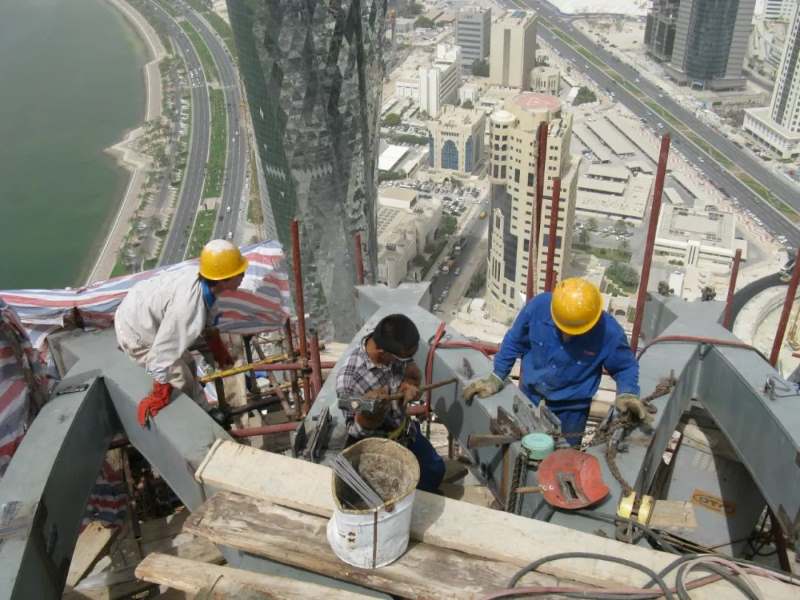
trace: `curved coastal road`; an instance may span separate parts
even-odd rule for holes
[[[186,168],[170,228],[159,261],[159,265],[169,265],[183,260],[187,247],[192,226],[201,201],[206,162],[208,158],[210,142],[210,115],[209,96],[205,76],[200,59],[187,34],[165,10],[158,3],[152,2],[165,23],[178,51],[186,66],[188,83],[192,83],[187,72],[196,72],[196,81],[191,88],[191,131]]]
[[[212,237],[224,238],[231,236],[235,242],[239,211],[247,205],[242,197],[248,161],[248,150],[246,133],[240,110],[242,101],[239,83],[238,69],[226,46],[213,28],[203,17],[190,8],[183,8],[183,15],[199,33],[209,49],[216,64],[225,100],[227,116],[227,148],[221,206]]]

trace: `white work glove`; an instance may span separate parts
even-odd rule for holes
[[[485,398],[493,395],[500,391],[504,386],[504,382],[496,374],[493,373],[483,378],[474,381],[467,385],[463,391],[462,396],[467,403],[470,403],[476,394],[481,398]]]

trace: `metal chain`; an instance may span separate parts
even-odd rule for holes
[[[633,491],[633,487],[628,483],[621,473],[616,463],[617,448],[617,444],[614,440],[612,434],[615,430],[627,428],[635,423],[625,414],[613,420],[609,427],[600,432],[592,441],[593,446],[606,442],[605,457],[609,470],[614,478],[621,486],[625,495],[629,495]],[[671,392],[676,383],[673,372],[669,376],[661,380],[654,389],[653,393],[641,399],[642,403],[647,407],[650,406],[652,401]]]

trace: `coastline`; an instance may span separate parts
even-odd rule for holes
[[[136,140],[141,136],[143,130],[142,125],[126,132],[121,141],[106,149],[108,153],[115,157],[118,165],[130,173],[130,178],[109,231],[84,283],[86,285],[109,278],[115,266],[118,252],[130,228],[130,220],[138,206],[139,195],[146,178],[150,158],[141,154],[134,149]],[[133,28],[147,47],[150,59],[143,67],[144,72],[146,103],[144,122],[161,117],[162,101],[162,90],[159,63],[167,54],[157,34],[144,17],[125,0],[104,0],[117,9]]]

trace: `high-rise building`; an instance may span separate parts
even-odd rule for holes
[[[475,109],[465,109],[448,105],[438,119],[430,122],[428,126],[430,135],[429,144],[429,158],[431,166],[438,169],[453,170],[465,175],[470,174],[476,167],[481,159],[485,130],[486,117],[483,111]]]
[[[745,110],[744,129],[753,135],[759,142],[784,159],[800,155],[800,9],[796,9],[788,31],[784,50],[769,107]]]
[[[449,103],[455,103],[458,98],[458,89],[461,83],[460,48],[456,46],[447,44],[437,44],[434,59],[430,67],[420,67],[418,71],[419,79],[419,108],[433,118],[437,117],[443,105]]]
[[[553,177],[561,176],[561,190],[556,234],[555,273],[559,279],[571,247],[575,208],[577,175],[580,157],[570,155],[569,148],[572,131],[572,116],[561,112],[560,100],[552,96],[528,91],[509,100],[489,117],[490,129],[490,216],[486,306],[491,317],[498,321],[507,321],[514,318],[525,302],[529,250],[532,225],[538,231],[539,247],[534,292],[543,291],[544,285],[551,208]],[[541,121],[548,122],[548,130],[542,215],[541,223],[535,224],[536,163],[538,154],[537,131]]]
[[[301,224],[301,242],[307,311],[319,320],[318,326],[337,339],[350,339],[359,326],[353,294],[356,279],[354,233],[361,231],[367,272],[375,274],[377,261],[377,233],[376,204],[379,117],[384,66],[382,48],[385,32],[385,0],[341,0],[335,3],[319,0],[260,0],[228,0],[229,12],[271,207],[275,217],[278,236],[284,247],[290,248],[290,224],[297,217]]]
[[[724,90],[744,88],[746,81],[742,72],[745,55],[751,31],[755,0],[680,0],[674,43],[670,60],[665,65],[667,74],[681,85],[690,85],[701,89]]]
[[[660,62],[669,61],[672,55],[680,0],[654,0],[647,17],[644,40],[648,54]]]
[[[499,86],[516,88],[524,91],[529,89],[530,70],[535,66],[536,50],[536,15],[532,12],[517,10],[507,13],[491,26],[490,76],[490,83]]]
[[[798,2],[795,0],[766,0],[764,8],[764,16],[766,19],[787,21],[791,19]]]
[[[464,71],[470,71],[474,60],[483,60],[489,56],[491,27],[491,9],[476,9],[468,10],[459,10],[456,16],[455,33],[455,40],[461,51],[461,65]]]

